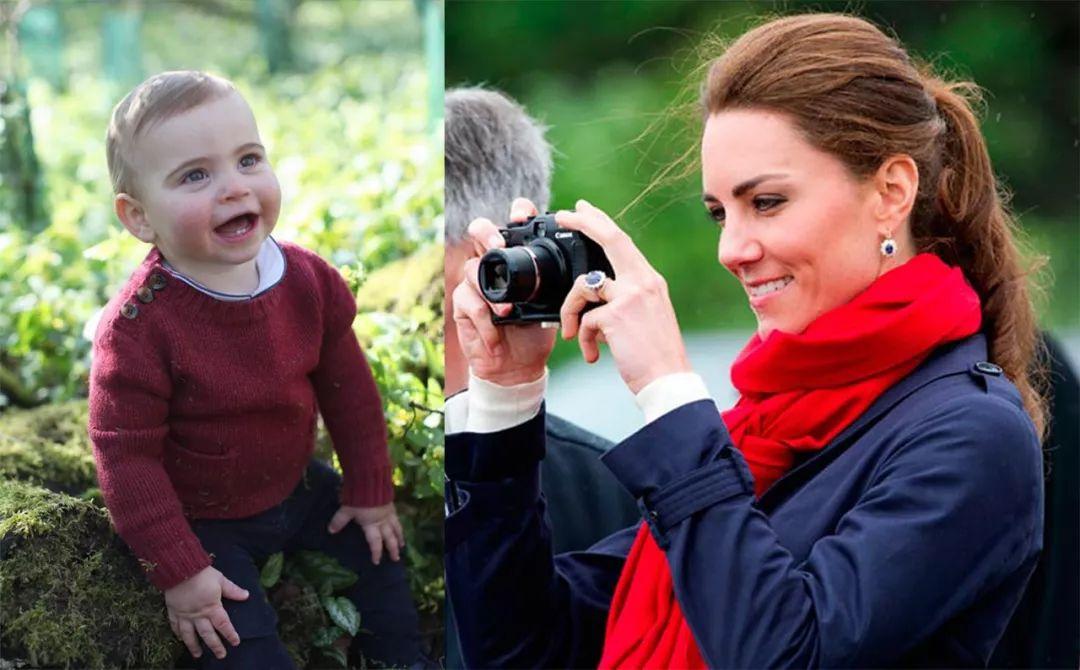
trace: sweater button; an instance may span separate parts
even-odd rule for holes
[[[154,297],[153,291],[147,286],[143,286],[138,289],[136,294],[139,300],[143,303],[149,303],[153,301]]]
[[[128,302],[122,306],[120,311],[123,316],[128,319],[132,319],[136,318],[138,314],[138,310],[137,306],[132,303]]]
[[[999,366],[993,363],[985,361],[982,361],[975,363],[974,367],[978,372],[989,375],[998,376],[1003,373],[1003,369]]]
[[[165,277],[160,273],[154,272],[149,279],[149,285],[152,290],[159,291],[165,287],[167,283]]]

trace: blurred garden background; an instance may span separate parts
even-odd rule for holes
[[[380,386],[390,431],[399,516],[406,528],[407,557],[431,655],[437,659],[442,649],[442,194],[441,114],[443,81],[441,0],[101,0],[0,0],[0,542],[1,631],[4,660],[79,667],[164,667],[177,661],[181,648],[169,631],[160,595],[150,589],[111,534],[97,494],[85,425],[86,384],[95,315],[149,251],[115,221],[103,139],[112,108],[139,80],[169,69],[204,69],[233,80],[252,106],[282,189],[282,212],[274,236],[311,248],[340,268],[356,289],[361,314],[354,325]],[[343,645],[364,625],[337,595],[351,577],[316,555],[271,560],[262,573],[282,620],[282,632],[300,666],[344,667]]]
[[[997,174],[1014,196],[1012,204],[1032,249],[1050,259],[1042,278],[1049,290],[1040,307],[1043,326],[1066,342],[1076,364],[1080,359],[1080,126],[1078,107],[1080,5],[1073,2],[786,2],[684,2],[454,3],[447,14],[447,86],[485,84],[508,92],[550,128],[547,135],[556,152],[551,209],[568,208],[581,196],[610,213],[632,236],[668,283],[693,363],[723,406],[735,399],[727,375],[731,359],[753,331],[754,320],[742,290],[716,260],[717,230],[704,213],[699,172],[658,189],[629,208],[630,203],[682,152],[696,144],[700,126],[671,116],[673,100],[693,100],[701,77],[693,73],[703,60],[695,47],[708,32],[734,38],[763,17],[802,11],[849,11],[868,18],[897,35],[910,51],[955,76],[972,79],[987,90],[983,126]],[[640,426],[640,415],[606,355],[595,367],[584,366],[575,342],[558,344],[548,401],[551,410],[611,439],[622,439]],[[597,406],[597,393],[613,400]]]

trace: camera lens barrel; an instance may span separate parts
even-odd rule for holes
[[[479,265],[479,285],[486,299],[493,303],[526,302],[534,298],[539,291],[541,278],[535,253],[527,245],[505,249],[492,249],[483,256]]]
[[[548,239],[537,239],[526,245],[490,250],[481,258],[478,274],[480,288],[485,297],[492,303],[525,303],[536,302],[556,295],[561,287],[566,263],[562,260],[558,247]]]

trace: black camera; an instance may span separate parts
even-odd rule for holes
[[[530,218],[522,223],[512,224],[500,231],[505,241],[505,248],[489,250],[480,260],[478,281],[482,292],[491,303],[513,303],[513,309],[504,317],[493,315],[493,323],[500,324],[540,322],[556,322],[560,320],[559,311],[577,276],[599,269],[614,279],[614,272],[601,247],[595,242],[579,232],[559,227],[551,213]]]

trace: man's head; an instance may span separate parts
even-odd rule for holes
[[[551,148],[543,137],[545,128],[527,115],[521,106],[500,92],[478,88],[459,88],[448,91],[445,100],[445,150],[446,236],[448,245],[462,243],[469,221],[484,216],[501,227],[506,221],[514,197],[527,197],[542,211],[546,208],[550,194]]]
[[[229,81],[200,72],[182,71],[157,74],[136,87],[115,107],[107,134],[107,158],[115,195],[115,211],[126,228],[139,239],[157,245],[169,263],[188,274],[217,273],[224,269],[251,261],[276,223],[280,207],[280,187],[271,168],[250,107]]]
[[[445,212],[446,230],[445,275],[447,301],[445,314],[453,314],[449,301],[454,289],[463,278],[463,265],[473,253],[472,245],[465,242],[467,226],[473,219],[483,217],[501,227],[507,222],[511,204],[516,197],[528,197],[542,213],[548,205],[552,164],[551,148],[544,138],[544,127],[528,116],[520,105],[500,92],[478,88],[457,88],[447,92],[445,99]],[[453,328],[447,330],[446,355],[446,373],[447,391],[452,392],[464,387],[467,370]]]

